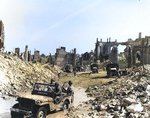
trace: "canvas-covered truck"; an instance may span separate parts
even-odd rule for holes
[[[16,103],[11,109],[10,107],[11,113],[11,117],[14,118],[23,118],[24,116],[30,118],[32,117],[37,118],[46,118],[46,115],[52,111],[54,110],[61,109],[61,110],[68,109],[70,105],[73,101],[74,95],[69,93],[65,93],[66,89],[65,86],[69,84],[64,83],[64,84],[61,89],[62,89],[62,93],[58,96],[54,91],[55,85],[53,84],[47,84],[39,83],[35,83],[32,93],[28,95],[22,96],[17,98],[18,103]]]
[[[119,78],[119,70],[118,72],[119,68],[119,65],[116,63],[110,63],[109,65],[108,63],[106,67],[107,75],[109,78],[113,76],[118,76]]]
[[[91,64],[90,68],[91,68],[92,73],[98,73],[98,64]]]

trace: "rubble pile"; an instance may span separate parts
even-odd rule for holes
[[[0,91],[0,97],[3,97],[3,99],[6,95],[11,96],[15,96],[19,95],[20,92],[24,92],[28,90],[32,89],[35,82],[49,83],[51,79],[57,76],[57,69],[59,68],[54,67],[52,68],[51,66],[47,65],[42,65],[38,63],[34,63],[28,62],[23,61],[16,56],[14,55],[4,54],[0,54]]]
[[[91,93],[91,95],[96,99],[83,103],[76,108],[71,108],[69,113],[66,116],[66,118],[116,118],[149,118],[150,116],[150,76],[149,69],[150,71],[150,66],[146,65],[148,66],[143,67],[135,68],[131,71],[129,75],[120,78],[116,78],[116,79],[102,86],[98,87],[96,86],[92,88],[89,87],[86,91]]]

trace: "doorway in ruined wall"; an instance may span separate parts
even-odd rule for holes
[[[140,66],[141,64],[141,53],[138,49],[138,51],[136,51],[135,58],[135,64],[136,66]]]
[[[131,47],[130,46],[122,45],[118,45],[118,64],[120,69],[124,69],[130,67],[131,65]]]

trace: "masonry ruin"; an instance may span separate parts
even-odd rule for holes
[[[117,59],[118,53],[118,47],[119,43],[117,43],[117,40],[116,40],[112,42],[111,43],[111,38],[107,39],[107,42],[102,41],[102,38],[99,42],[98,39],[99,38],[97,38],[95,46],[95,57],[96,61],[99,60],[101,61],[99,62],[102,62],[108,59],[110,59],[112,63],[117,63],[118,61],[118,57]]]
[[[0,21],[0,49],[4,48],[4,25],[1,19]]]
[[[117,63],[118,61],[118,45],[126,45],[126,48],[124,50],[124,54],[126,58],[127,63],[127,67],[129,68],[135,66],[147,64],[150,64],[150,36],[146,36],[143,38],[142,39],[142,34],[140,31],[138,38],[136,38],[134,42],[132,39],[128,39],[128,41],[126,42],[117,42],[117,40],[116,39],[113,43],[111,40],[111,38],[107,39],[107,42],[103,42],[102,39],[99,41],[98,42],[98,37],[95,46],[95,58],[96,60],[100,60],[100,62],[104,62],[103,61],[108,59],[113,63]]]
[[[76,48],[73,48],[75,49],[70,52],[71,53],[66,52],[66,48],[65,47],[61,47],[56,49],[55,58],[55,65],[60,66],[58,67],[63,67],[66,65],[64,64],[69,64],[73,65],[74,68],[76,65]]]
[[[150,36],[145,36],[145,38],[142,38],[142,35],[140,31],[139,36],[134,42],[132,39],[128,39],[128,41],[122,44],[126,45],[126,49],[124,51],[125,56],[128,64],[128,68],[129,68],[135,65],[139,65],[150,64]]]

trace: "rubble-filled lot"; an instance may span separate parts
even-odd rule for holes
[[[94,88],[89,87],[86,91],[92,93],[92,96],[96,98],[94,100],[90,100],[81,104],[78,107],[74,108],[76,107],[71,108],[69,112],[65,117],[68,118],[118,118],[149,118],[150,116],[150,75],[149,71],[150,67],[149,65],[145,65],[143,70],[143,67],[135,68],[132,70],[130,70],[130,74],[126,76],[119,78],[117,78],[107,84],[103,85],[99,87],[98,86],[92,87]]]
[[[91,85],[86,82],[91,82],[92,86],[89,86],[86,91],[88,95],[93,97],[94,99],[82,103],[76,107],[72,107],[69,111],[65,116],[65,118],[127,118],[125,117],[132,118],[150,118],[150,72],[149,74],[150,69],[150,65],[143,66],[138,68],[130,69],[130,74],[119,78],[110,78],[112,79],[105,78],[104,82],[99,81],[100,79],[103,80],[104,78],[100,76],[101,72],[96,76],[100,77],[96,77],[93,75],[87,75],[89,74],[83,75],[87,78],[85,82],[83,76],[81,80],[81,75],[76,77],[67,77],[67,80],[72,78],[72,81],[78,83],[82,87],[81,85]],[[56,67],[53,68],[48,65],[42,65],[38,63],[23,62],[22,60],[18,59],[18,57],[11,55],[0,54],[0,60],[1,58],[0,67],[0,95],[3,99],[7,99],[7,96],[17,96],[22,92],[26,92],[27,90],[32,89],[35,82],[49,83],[51,79],[57,77],[58,72]],[[96,81],[98,81],[94,87],[93,84]],[[99,85],[98,87],[98,83],[100,83]]]
[[[5,54],[0,54],[0,91],[1,94],[0,94],[2,98],[6,99],[7,96],[16,96],[20,94],[21,92],[25,92],[28,90],[32,89],[35,82],[48,83],[50,83],[50,80],[53,78],[57,77],[57,73],[58,68],[57,67],[53,67],[53,68],[47,64],[48,65],[42,65],[38,63],[25,62],[18,58],[17,56]]]

